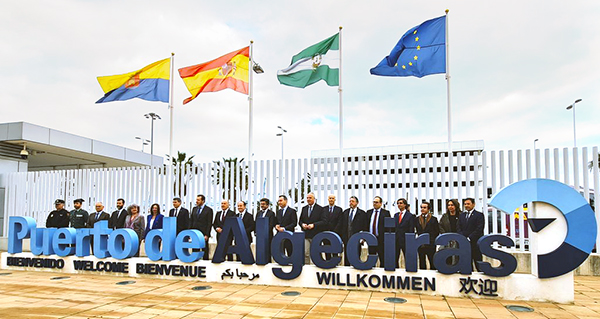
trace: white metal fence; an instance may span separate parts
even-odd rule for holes
[[[537,177],[553,179],[572,186],[594,205],[595,195],[599,183],[598,164],[598,148],[564,149],[490,151],[468,151],[454,152],[453,157],[448,159],[447,153],[386,154],[343,157],[341,168],[339,158],[324,158],[253,161],[249,164],[232,160],[183,166],[90,169],[12,173],[6,175],[5,220],[3,234],[7,234],[8,216],[32,216],[43,226],[55,199],[66,199],[68,210],[72,205],[72,199],[81,198],[85,199],[84,208],[91,212],[96,201],[104,202],[107,212],[114,210],[117,198],[125,198],[126,204],[137,203],[145,213],[153,203],[158,203],[164,212],[168,211],[173,197],[181,197],[184,207],[192,208],[197,194],[205,194],[208,205],[219,211],[221,199],[228,199],[233,206],[239,200],[247,201],[252,213],[263,196],[275,203],[279,194],[288,195],[290,207],[301,208],[307,194],[312,191],[320,204],[326,205],[328,194],[335,194],[338,206],[347,207],[349,196],[357,196],[361,201],[359,206],[367,210],[374,196],[381,196],[392,214],[397,211],[395,201],[400,197],[406,198],[413,208],[413,213],[418,213],[418,202],[426,201],[432,202],[434,214],[438,216],[445,212],[445,204],[448,199],[474,197],[486,218],[485,233],[500,233],[511,236],[519,245],[516,249],[527,250],[527,229],[525,209],[521,208],[511,217],[487,207],[488,198],[503,187],[520,180]],[[593,161],[592,169],[587,168],[589,161]]]

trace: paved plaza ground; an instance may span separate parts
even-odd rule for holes
[[[186,281],[69,274],[67,278],[55,278],[63,275],[55,273],[14,271],[2,270],[0,274],[0,318],[562,318],[600,318],[600,277],[575,276],[575,304],[566,304],[441,297],[410,294],[276,287],[194,282]],[[534,308],[534,313],[512,312],[505,305],[522,305]],[[386,297],[404,297],[408,302],[401,304],[395,304],[384,301]],[[212,289],[197,291],[191,289],[200,285],[210,285]],[[300,296],[285,296],[280,293],[287,291],[299,291]],[[136,281],[128,285],[116,285],[123,281]]]

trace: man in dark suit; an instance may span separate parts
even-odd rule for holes
[[[169,217],[177,217],[177,235],[182,231],[190,228],[190,216],[189,212],[185,207],[181,207],[181,200],[179,197],[173,198],[173,207],[169,213]]]
[[[472,198],[466,198],[464,201],[465,212],[460,215],[457,228],[457,232],[465,237],[469,240],[471,248],[472,266],[479,271],[477,261],[482,261],[482,255],[477,244],[478,239],[483,236],[484,224],[484,217],[482,213],[475,210],[475,200]]]
[[[351,196],[349,202],[349,208],[345,210],[344,209],[340,230],[345,249],[344,260],[344,265],[350,266],[347,256],[348,242],[351,236],[361,231],[368,231],[368,217],[365,211],[358,208],[359,201],[356,196]],[[360,255],[362,245],[358,247],[358,251],[359,255]]]
[[[266,198],[262,198],[260,201],[260,207],[256,215],[256,220],[263,217],[268,219],[269,230],[268,233],[268,244],[266,248],[266,255],[269,256],[269,261],[271,257],[271,243],[273,236],[273,229],[275,228],[276,220],[275,213],[269,209],[270,201]]]
[[[379,259],[379,266],[383,268],[384,260],[384,238],[385,230],[384,221],[386,217],[390,217],[390,212],[387,210],[382,208],[382,198],[379,196],[375,196],[373,200],[373,209],[368,210],[367,213],[369,222],[369,226],[368,231],[372,234],[377,238],[378,244],[376,247],[369,247],[369,254],[377,254]]]
[[[288,231],[293,232],[297,223],[297,214],[296,210],[292,208],[287,206],[288,201],[286,195],[280,195],[278,201],[278,205],[280,208],[276,214],[276,219],[277,219],[275,227],[278,232]],[[284,250],[287,255],[291,257],[292,247],[292,243],[287,240],[284,243]]]
[[[429,259],[430,269],[435,270],[435,266],[433,263],[433,258],[436,251],[435,241],[439,233],[439,226],[437,218],[431,214],[431,204],[428,202],[423,202],[420,206],[420,210],[421,214],[416,218],[415,224],[416,224],[415,228],[418,235],[429,233],[429,244],[418,247],[419,265],[419,269],[427,269],[425,258]]]
[[[408,211],[408,207],[406,199],[401,198],[397,200],[397,205],[399,212],[394,215],[395,224],[396,244],[396,268],[399,268],[399,262],[400,254],[401,252],[404,260],[405,260],[406,247],[405,240],[405,233],[414,233],[415,223],[415,216]]]
[[[125,222],[127,215],[127,211],[124,206],[125,202],[123,198],[119,198],[116,203],[117,208],[118,209],[113,212],[112,213],[109,222],[109,228],[114,229],[124,228]]]
[[[87,223],[87,227],[89,228],[93,228],[95,223],[102,220],[107,220],[107,222],[110,218],[110,215],[102,210],[105,208],[101,202],[97,202],[95,205],[96,212],[89,215]]]
[[[237,211],[238,209],[237,217],[242,218],[242,220],[250,245],[253,241],[252,233],[255,229],[255,221],[251,213],[247,211],[246,207],[246,203],[242,201],[241,201],[237,203]]]
[[[324,217],[327,222],[325,230],[335,232],[342,239],[340,228],[343,212],[342,208],[335,205],[336,199],[335,195],[331,194],[328,197],[328,206],[323,207],[323,211]],[[325,259],[330,260],[332,256],[329,254],[325,254]]]
[[[302,208],[298,224],[305,234],[305,264],[310,264],[310,247],[313,237],[318,233],[326,229],[326,220],[322,211],[322,207],[316,203],[315,195],[311,191],[306,198],[307,204]]]
[[[221,234],[223,230],[223,226],[226,218],[232,217],[236,216],[235,212],[229,209],[229,203],[226,199],[221,202],[221,211],[217,212],[214,220],[213,227],[216,231],[217,245],[221,239]],[[228,261],[233,261],[233,256],[229,254],[225,256]]]
[[[87,224],[87,228],[93,228],[95,223],[102,220],[106,220],[109,221],[110,219],[110,215],[102,210],[105,208],[101,202],[96,202],[95,207],[96,212],[94,213],[89,214],[88,220],[86,224]],[[93,236],[91,236],[90,239],[91,250],[93,253],[93,246],[94,248],[93,240]]]
[[[196,206],[192,209],[191,218],[191,225],[190,229],[196,229],[202,232],[204,236],[205,242],[204,254],[203,259],[205,260],[209,260],[209,240],[211,232],[212,227],[213,215],[213,209],[205,205],[205,196],[201,194],[197,195],[196,202]]]

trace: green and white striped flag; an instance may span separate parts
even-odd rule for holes
[[[279,71],[277,76],[280,83],[285,85],[302,88],[315,83],[322,79],[330,86],[339,86],[339,67],[340,63],[339,54],[339,32],[335,35],[305,49],[293,57],[290,66]]]

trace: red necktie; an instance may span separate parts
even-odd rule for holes
[[[402,212],[399,212],[399,219],[398,224],[400,224],[402,220]]]

